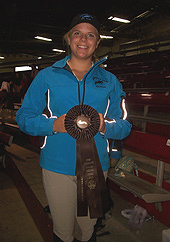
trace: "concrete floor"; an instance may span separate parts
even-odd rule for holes
[[[0,241],[3,242],[43,242],[43,240],[36,226],[25,205],[14,183],[11,178],[7,175],[5,174],[3,170],[0,170]]]
[[[14,183],[10,177],[4,173],[4,169],[0,169],[0,242],[42,242],[44,241],[25,205]],[[125,200],[117,194],[111,191],[111,195],[114,202],[114,206],[111,217],[103,221],[104,228],[97,232],[97,242],[152,242],[150,241],[158,242],[162,242],[162,231],[168,228],[156,220],[154,222],[145,222],[143,226],[140,230],[128,227],[128,219],[123,217],[120,212],[124,209],[130,209],[135,206]],[[43,207],[47,205],[47,203],[42,184],[41,177],[41,170],[38,163],[39,156],[37,152],[31,151],[25,148],[22,148],[13,143],[8,151],[23,176],[39,200]]]

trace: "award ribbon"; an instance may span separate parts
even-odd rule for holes
[[[76,153],[77,159],[76,164],[77,186],[77,216],[88,216],[88,208],[89,206],[90,217],[95,218],[104,217],[104,206],[108,207],[107,190],[106,184],[98,154],[96,146],[94,139],[94,135],[98,132],[100,124],[100,118],[98,113],[95,109],[88,105],[77,105],[70,109],[66,115],[65,120],[65,128],[70,136],[76,139]]]

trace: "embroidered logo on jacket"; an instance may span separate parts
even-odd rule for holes
[[[93,77],[94,83],[95,81],[95,86],[98,88],[106,88],[108,81],[100,78],[98,77]]]

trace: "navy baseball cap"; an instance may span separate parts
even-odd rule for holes
[[[84,13],[86,14],[79,14],[75,17],[73,19],[69,28],[69,30],[70,30],[75,26],[80,23],[88,23],[94,26],[98,31],[100,34],[100,24],[95,16],[90,14]]]

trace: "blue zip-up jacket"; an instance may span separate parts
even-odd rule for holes
[[[53,123],[56,118],[68,112],[73,107],[79,104],[78,91],[78,84],[80,88],[80,95],[81,101],[83,94],[83,84],[85,81],[85,92],[84,103],[93,107],[98,113],[102,113],[106,120],[106,130],[104,135],[99,132],[94,136],[95,141],[103,171],[106,171],[110,165],[107,149],[108,144],[107,139],[122,139],[129,135],[131,128],[131,124],[124,118],[122,118],[124,113],[121,107],[124,103],[121,98],[125,96],[120,83],[114,75],[98,66],[104,61],[100,61],[94,64],[91,69],[87,72],[82,81],[78,81],[72,72],[66,68],[68,56],[52,65],[44,69],[39,72],[31,84],[25,96],[21,108],[17,111],[16,120],[20,129],[27,134],[34,136],[45,136],[43,145],[42,143],[40,158],[40,165],[45,169],[62,174],[75,175],[76,165],[76,140],[67,133],[53,133]]]

